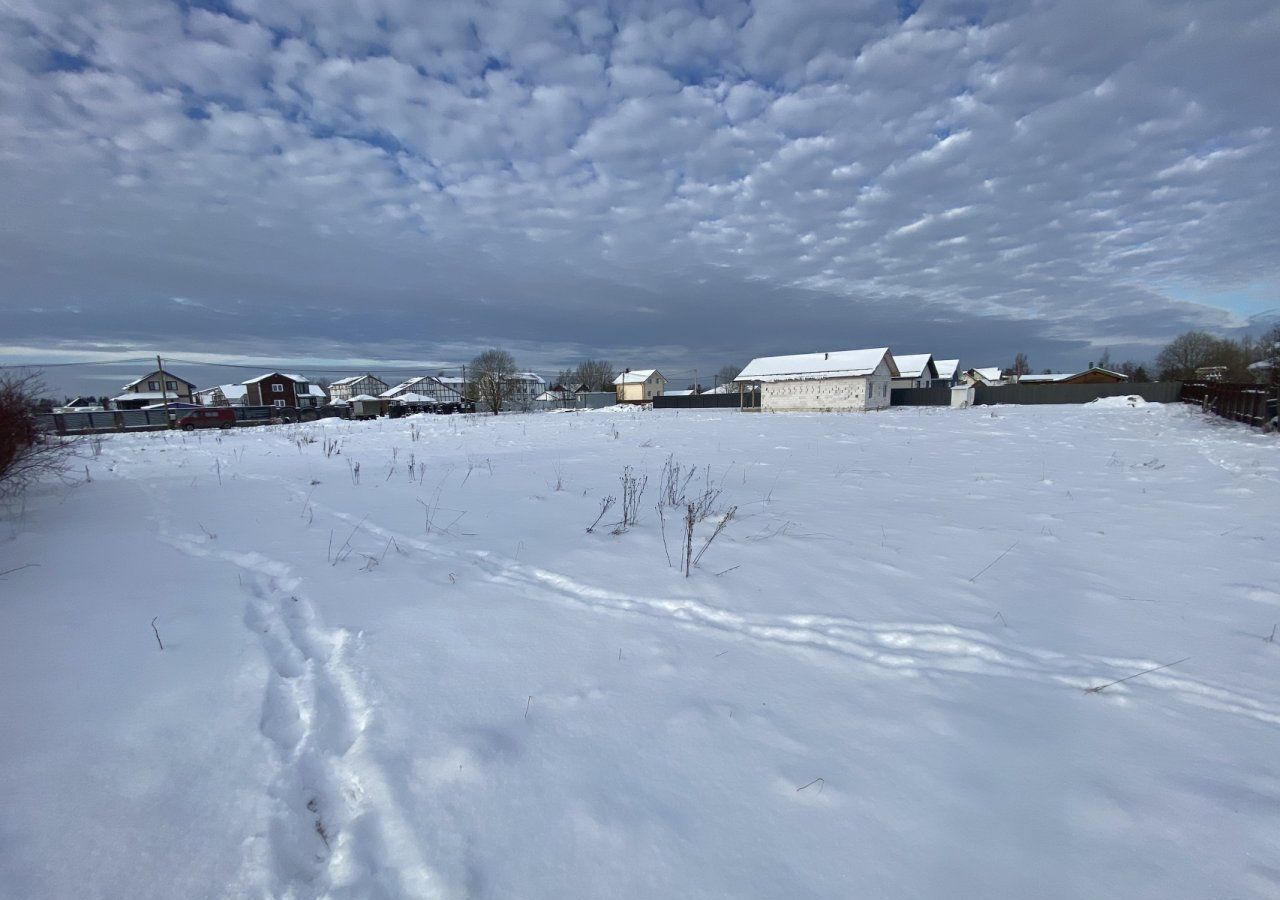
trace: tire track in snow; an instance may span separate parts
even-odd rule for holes
[[[1105,680],[1160,665],[1160,660],[1065,654],[996,641],[982,631],[947,624],[873,623],[822,614],[742,614],[690,599],[644,597],[581,584],[570,577],[516,561],[503,560],[484,550],[454,551],[310,500],[312,508],[384,539],[390,538],[445,562],[468,561],[482,569],[491,580],[558,603],[568,603],[594,611],[642,615],[676,622],[683,626],[725,633],[763,644],[832,653],[906,677],[931,672],[1031,680],[1083,690]],[[1185,703],[1251,719],[1271,725],[1280,725],[1280,709],[1225,687],[1166,670],[1143,678],[1137,689],[1156,688]],[[1133,692],[1136,686],[1118,685],[1106,693],[1118,698]]]
[[[270,789],[274,809],[265,834],[271,896],[295,900],[337,896],[416,898],[440,897],[439,881],[420,856],[420,841],[397,802],[381,764],[362,739],[375,713],[361,672],[352,657],[361,645],[361,635],[345,628],[325,628],[311,603],[296,591],[301,581],[287,565],[257,553],[214,550],[206,536],[174,533],[161,516],[159,538],[187,555],[227,562],[236,568],[246,599],[244,625],[260,642],[270,666],[259,727],[272,744],[277,771]]]

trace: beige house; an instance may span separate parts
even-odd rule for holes
[[[760,385],[760,410],[765,411],[864,411],[889,407],[892,381],[900,374],[892,354],[887,347],[860,350],[836,351],[753,359],[734,380],[737,385]]]
[[[655,369],[633,371],[628,369],[614,379],[618,403],[642,403],[651,402],[653,398],[664,393],[667,380]]]
[[[168,372],[160,370],[155,370],[123,386],[123,394],[111,400],[116,409],[137,409],[141,407],[164,402],[194,403],[193,396],[195,385]]]

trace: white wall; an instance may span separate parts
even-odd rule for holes
[[[761,408],[765,411],[800,411],[863,410],[867,408],[869,379],[865,377],[836,378],[763,383],[761,387]]]
[[[869,394],[866,406],[867,409],[879,409],[888,408],[890,404],[890,393],[892,385],[892,378],[891,371],[886,361],[882,360],[870,377],[868,386]]]

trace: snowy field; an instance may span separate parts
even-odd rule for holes
[[[1267,640],[1280,616],[1280,442],[1178,407],[1106,405],[813,415],[618,411],[491,418],[435,417],[210,432],[113,436],[75,465],[76,484],[45,484],[0,521],[0,583],[0,896],[16,898],[380,897],[1181,898],[1280,896],[1280,636]],[[693,538],[696,554],[730,507],[737,509],[687,578],[680,570],[682,510],[657,510],[667,458],[698,471],[683,493],[721,492]],[[636,525],[616,535],[624,466],[647,478]],[[1177,664],[1094,692],[1086,690],[1179,659]],[[591,534],[603,496],[620,499]]]

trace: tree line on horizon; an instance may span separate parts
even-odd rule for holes
[[[1096,360],[1089,363],[1089,369],[1095,366],[1128,376],[1130,382],[1169,381],[1196,381],[1196,370],[1220,366],[1224,370],[1221,380],[1229,382],[1252,382],[1257,380],[1250,366],[1261,361],[1274,361],[1266,375],[1272,383],[1280,382],[1280,324],[1276,324],[1257,339],[1246,335],[1237,339],[1220,337],[1201,330],[1189,331],[1173,339],[1162,348],[1153,362],[1132,360],[1117,361],[1112,359],[1108,349]],[[1012,365],[1005,369],[1005,375],[1026,375],[1034,373],[1027,354],[1018,352]]]

